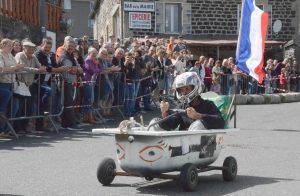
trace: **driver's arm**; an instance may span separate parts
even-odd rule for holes
[[[180,123],[181,122],[180,117],[176,116],[174,116],[160,123],[160,127],[164,129],[165,130],[170,131],[176,129]],[[174,111],[170,110],[169,111],[170,106],[168,102],[164,102],[162,100],[160,106],[162,114],[162,118],[164,118],[174,113]]]

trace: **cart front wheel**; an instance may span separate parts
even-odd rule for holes
[[[233,157],[228,157],[224,160],[223,167],[226,167],[227,169],[222,170],[222,174],[224,181],[230,182],[228,181],[234,181],[234,180],[236,177],[238,168],[237,166],[237,162],[235,158]]]
[[[198,184],[198,174],[196,166],[190,163],[187,163],[182,167],[180,175],[180,179],[182,186],[183,190],[187,192],[191,192],[195,190]]]
[[[100,183],[104,185],[109,185],[113,181],[115,177],[116,176],[111,173],[116,169],[116,165],[114,160],[110,158],[104,158],[99,165],[97,171],[97,178]]]

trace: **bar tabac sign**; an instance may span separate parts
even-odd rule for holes
[[[138,11],[143,12],[154,12],[155,10],[155,8],[154,3],[142,2],[124,2],[124,11],[131,11],[140,12]]]

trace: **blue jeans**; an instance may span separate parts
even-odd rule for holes
[[[49,102],[51,97],[53,93],[53,91],[49,85],[45,82],[44,81],[42,85],[41,83],[41,97],[42,95],[41,101],[41,105],[44,111],[48,111],[49,109]]]
[[[144,96],[143,99],[144,105],[144,109],[148,110],[152,108],[150,108],[149,96]],[[150,93],[150,89],[149,88],[151,87],[145,86],[141,86],[142,90],[142,95],[146,95]]]
[[[92,105],[94,101],[94,94],[92,94],[93,92],[94,85],[91,83],[84,83],[83,86],[83,93],[84,91],[83,96],[84,94],[83,101],[83,105]],[[84,111],[89,114],[92,113],[92,108],[91,106],[87,106],[82,109],[86,110]]]
[[[166,72],[165,75],[165,79],[164,77],[165,83],[165,95],[169,95],[169,93],[171,82],[172,76],[170,72]]]
[[[130,116],[132,111],[132,100],[134,97],[134,84],[126,84],[126,89],[125,98],[126,96],[124,107],[125,111],[125,115],[127,116]]]
[[[9,97],[9,101],[10,100],[8,104],[6,104],[5,111],[7,108],[7,110],[6,114],[7,118],[13,118],[15,117],[17,112],[19,108],[19,100],[18,98],[14,98],[12,101]],[[11,92],[12,87],[12,83],[0,83],[0,89],[2,89],[7,90]],[[1,122],[0,123],[0,132],[4,132],[4,129],[5,123]],[[5,103],[3,102],[1,101],[1,103]]]
[[[134,111],[135,109],[136,99],[139,91],[140,85],[140,81],[137,81],[133,82],[134,87],[134,91],[133,96],[134,96],[133,99],[135,100],[132,100],[131,111]]]
[[[5,112],[7,107],[10,99],[12,95],[12,92],[10,90],[6,89],[1,89],[0,87],[0,112],[6,113]]]
[[[126,86],[125,88],[125,84],[118,79],[115,79],[114,82],[114,105],[122,105],[124,101],[124,93]]]
[[[59,89],[57,85],[57,80],[55,79],[53,79],[52,82],[53,85],[51,86],[55,87],[55,91],[54,100],[53,110],[52,114],[59,114],[62,110],[61,95],[61,91]]]

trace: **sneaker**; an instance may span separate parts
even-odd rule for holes
[[[67,129],[68,127],[61,126],[60,129]]]
[[[82,127],[76,126],[78,125],[74,125],[66,128],[69,130],[79,131],[83,130]]]

